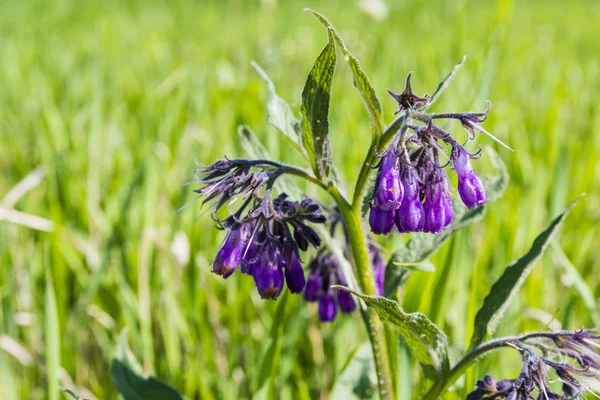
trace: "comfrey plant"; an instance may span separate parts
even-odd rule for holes
[[[398,301],[398,291],[411,274],[407,266],[421,265],[451,234],[482,216],[486,202],[500,196],[508,181],[502,163],[493,150],[486,153],[500,172],[499,176],[479,178],[470,162],[482,154],[481,150],[471,151],[468,142],[480,132],[500,142],[482,127],[491,107],[482,112],[427,113],[428,109],[440,96],[462,65],[464,58],[441,83],[431,96],[419,96],[414,93],[409,74],[401,94],[388,91],[397,103],[396,118],[384,128],[382,106],[369,80],[334,28],[321,14],[308,10],[327,28],[328,42],[311,69],[302,94],[301,119],[297,119],[288,104],[276,94],[274,86],[262,69],[254,65],[270,87],[269,122],[279,129],[310,166],[310,170],[273,161],[248,127],[240,127],[239,134],[243,145],[256,159],[225,159],[197,170],[192,184],[200,185],[195,191],[205,207],[212,211],[218,228],[226,231],[224,242],[214,258],[213,272],[226,279],[238,269],[252,277],[262,299],[278,299],[286,285],[291,293],[302,294],[306,302],[317,302],[320,321],[331,322],[340,314],[360,310],[370,340],[379,398],[396,399],[400,386],[411,382],[398,382],[398,338],[405,344],[422,367],[429,384],[425,399],[443,398],[450,389],[470,399],[577,399],[590,388],[585,379],[595,378],[600,364],[600,356],[595,352],[599,338],[590,331],[564,332],[542,332],[484,342],[494,331],[506,307],[545,248],[570,208],[556,218],[536,240],[526,255],[509,266],[492,288],[476,317],[470,349],[452,368],[447,336],[423,314],[403,312]],[[371,123],[370,144],[350,197],[338,179],[329,142],[329,100],[337,59],[337,50],[341,51],[353,74],[355,86],[364,101]],[[456,386],[457,379],[485,353],[500,347],[511,347],[520,352],[523,359],[522,372],[516,379],[497,381],[488,375],[478,382],[476,389]],[[406,243],[395,248],[389,261],[370,235],[368,228],[374,235],[411,234]],[[306,180],[322,189],[336,204],[326,205],[303,195],[289,176]],[[451,134],[446,126],[449,121],[459,121],[466,134],[466,143],[458,142],[465,134]],[[457,174],[457,195],[452,188],[447,173],[451,169]],[[552,381],[562,381],[562,387],[557,389]]]

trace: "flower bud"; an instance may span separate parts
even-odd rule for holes
[[[284,280],[284,275],[280,265],[280,255],[278,251],[271,252],[269,251],[264,251],[259,262],[253,268],[253,277],[261,298],[266,299],[276,299],[280,295],[283,288]]]
[[[213,265],[213,272],[222,276],[226,279],[233,273],[238,266],[240,262],[242,250],[244,247],[244,243],[242,239],[242,229],[237,229],[229,232],[222,246],[219,250],[215,258]]]
[[[311,302],[317,301],[321,293],[321,289],[322,281],[321,277],[317,274],[311,274],[308,279],[304,292],[305,300]]]
[[[470,209],[476,206],[482,205],[488,200],[481,180],[473,170],[470,164],[468,155],[465,149],[461,145],[456,145],[452,148],[451,155],[451,159],[458,178],[458,190],[463,203]]]
[[[458,189],[460,196],[464,204],[470,209],[484,204],[487,200],[487,196],[481,180],[474,171],[472,171],[464,177],[459,176]]]
[[[320,297],[318,311],[320,320],[323,322],[330,322],[334,320],[337,313],[336,305],[333,297],[330,293],[326,293]]]
[[[353,312],[356,308],[356,304],[350,293],[344,290],[338,289],[337,292],[337,300],[339,305],[342,312],[348,313]]]
[[[434,185],[427,189],[427,196],[423,206],[424,208],[424,217],[425,217],[423,229],[425,232],[434,233],[440,233],[445,226],[446,220],[446,214],[445,216],[446,207],[444,203],[444,198],[443,193],[438,193],[441,189],[441,185]]]
[[[305,279],[304,272],[301,265],[297,254],[293,253],[290,265],[286,267],[285,272],[285,279],[290,292],[295,293],[301,293],[305,286]]]
[[[403,197],[403,187],[400,178],[399,172],[395,167],[398,157],[392,152],[383,157],[377,181],[377,186],[374,195],[374,206],[385,211],[395,210],[399,208]]]
[[[377,235],[383,234],[386,235],[390,233],[394,225],[394,221],[395,211],[386,211],[379,208],[373,206],[370,211],[369,218],[369,224],[373,233]]]

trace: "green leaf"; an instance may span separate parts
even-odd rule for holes
[[[449,370],[448,347],[448,341],[445,333],[422,313],[405,313],[396,301],[381,296],[370,296],[358,293],[342,286],[332,286],[346,290],[363,300],[368,306],[374,309],[382,320],[391,324],[395,327],[404,341],[430,377],[440,378],[445,376]]]
[[[250,158],[257,159],[271,159],[269,154],[267,150],[259,140],[255,134],[248,125],[239,125],[237,131],[241,146]]]
[[[368,341],[361,344],[356,350],[352,352],[346,364],[340,373],[335,382],[331,395],[331,399],[377,399],[377,387],[375,367],[371,345]]]
[[[467,56],[463,56],[463,57],[459,63],[457,63],[450,73],[441,81],[436,90],[425,107],[423,109],[429,108],[441,95],[449,85],[450,83],[461,68],[465,61]]]
[[[337,58],[331,30],[328,30],[328,43],[317,58],[310,72],[302,94],[302,105],[301,109],[302,117],[302,143],[308,155],[311,165],[316,176],[326,180],[330,175],[332,168],[332,158],[328,135],[329,131],[328,116],[331,91]]]
[[[348,50],[343,40],[329,21],[321,14],[309,8],[304,9],[313,14],[333,35],[338,46],[342,52],[352,72],[353,76],[354,85],[359,92],[367,109],[370,119],[373,135],[373,140],[381,135],[384,126],[382,105],[369,79],[366,74],[362,69],[358,61]]]
[[[302,146],[302,133],[301,122],[296,117],[287,102],[277,95],[274,84],[264,70],[255,62],[251,60],[251,64],[259,74],[265,81],[269,90],[270,96],[267,104],[268,116],[268,122],[279,130],[291,143],[299,152],[306,156]]]
[[[147,399],[164,400],[183,400],[183,396],[177,390],[153,377],[145,377],[142,372],[142,368],[137,361],[127,346],[126,329],[123,329],[115,352],[115,358],[113,358],[110,372],[112,380],[117,390],[125,400],[143,400]]]
[[[475,318],[474,331],[471,341],[471,349],[482,343],[487,337],[493,334],[506,309],[523,284],[536,262],[542,255],[552,238],[566,216],[579,199],[578,198],[570,204],[565,211],[555,218],[549,226],[535,240],[531,248],[524,256],[513,262],[506,268],[501,276],[492,286],[489,293],[484,300],[484,304],[477,313]]]

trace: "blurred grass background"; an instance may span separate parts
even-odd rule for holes
[[[249,124],[279,159],[293,162],[285,142],[266,122],[266,87],[248,62],[255,59],[271,76],[279,92],[298,111],[304,78],[327,39],[321,25],[302,9],[310,6],[329,17],[372,80],[390,122],[396,106],[384,89],[401,90],[407,72],[415,71],[414,88],[418,94],[430,93],[465,53],[468,62],[434,109],[448,111],[485,108],[486,98],[495,105],[485,126],[517,151],[510,153],[483,137],[478,142],[496,147],[512,175],[506,196],[491,204],[484,220],[456,235],[433,259],[436,273],[415,272],[402,295],[405,309],[425,312],[449,334],[455,359],[469,344],[474,316],[489,288],[510,261],[524,253],[538,233],[579,193],[588,192],[567,219],[558,241],[536,266],[502,323],[498,335],[551,327],[578,328],[597,324],[599,238],[600,128],[600,50],[597,1],[388,1],[388,11],[374,16],[356,2],[294,1],[67,1],[0,2],[0,199],[33,170],[42,180],[14,204],[15,210],[48,219],[54,224],[49,233],[0,220],[0,390],[3,399],[40,399],[48,397],[48,374],[58,370],[59,384],[93,400],[117,398],[109,377],[110,361],[121,330],[127,326],[130,345],[146,371],[180,389],[189,398],[216,399],[248,398],[271,384],[279,398],[325,398],[349,355],[366,338],[358,315],[340,317],[331,325],[318,324],[315,308],[293,295],[276,302],[260,301],[250,278],[237,274],[226,281],[210,273],[210,262],[222,238],[207,215],[195,222],[199,204],[174,214],[192,195],[179,186],[190,179],[195,160],[208,164],[218,158],[244,156],[234,133],[238,124]],[[345,181],[355,180],[370,136],[367,115],[341,58],[333,90],[330,121],[335,159]],[[461,382],[468,388],[448,396],[462,399],[478,377],[490,372],[502,379],[516,373],[520,365],[504,352],[487,358]],[[413,382],[402,384],[405,399],[419,395],[419,369],[401,372]],[[574,264],[593,300],[585,302],[568,263]],[[275,353],[268,352],[275,323],[281,323],[280,343]],[[480,171],[489,170],[485,155],[474,166]],[[14,206],[11,198],[4,198],[2,216]]]

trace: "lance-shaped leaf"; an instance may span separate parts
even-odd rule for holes
[[[330,96],[336,64],[337,57],[332,32],[328,29],[328,43],[317,58],[308,76],[302,95],[302,105],[301,109],[302,117],[302,143],[307,153],[314,172],[317,177],[327,180],[331,172],[333,163],[328,135],[329,131],[328,114],[329,110]]]
[[[127,345],[126,332],[125,328],[121,333],[120,339],[115,353],[115,357],[112,361],[110,374],[112,380],[120,395],[126,400],[143,400],[147,399],[166,400],[183,400],[183,397],[177,390],[153,377],[147,377],[143,376],[142,369]]]
[[[535,239],[531,248],[524,256],[511,263],[491,288],[475,318],[474,331],[471,341],[471,348],[474,348],[483,342],[486,338],[494,333],[506,309],[516,294],[518,292],[537,261],[541,256],[545,250],[566,216],[575,204],[579,198],[578,198],[570,204],[565,211],[555,218],[549,226]]]
[[[381,296],[370,296],[358,293],[342,286],[332,286],[346,290],[363,300],[367,306],[375,310],[382,320],[393,325],[397,330],[403,340],[420,363],[429,377],[441,378],[445,376],[449,370],[448,348],[448,341],[445,333],[423,314],[418,312],[410,313],[404,312],[396,301]]]
[[[251,64],[266,83],[269,91],[269,97],[267,105],[268,115],[268,122],[279,130],[291,143],[298,151],[306,156],[302,146],[302,132],[300,120],[297,119],[288,103],[277,94],[273,83],[266,72],[255,62],[251,60]]]
[[[311,9],[307,8],[304,10],[313,14],[333,35],[338,46],[342,52],[352,72],[353,76],[354,85],[360,94],[367,109],[370,119],[373,135],[373,140],[381,135],[384,126],[383,119],[383,112],[381,103],[369,79],[366,74],[362,69],[358,61],[348,50],[343,40],[329,21],[321,14]]]

